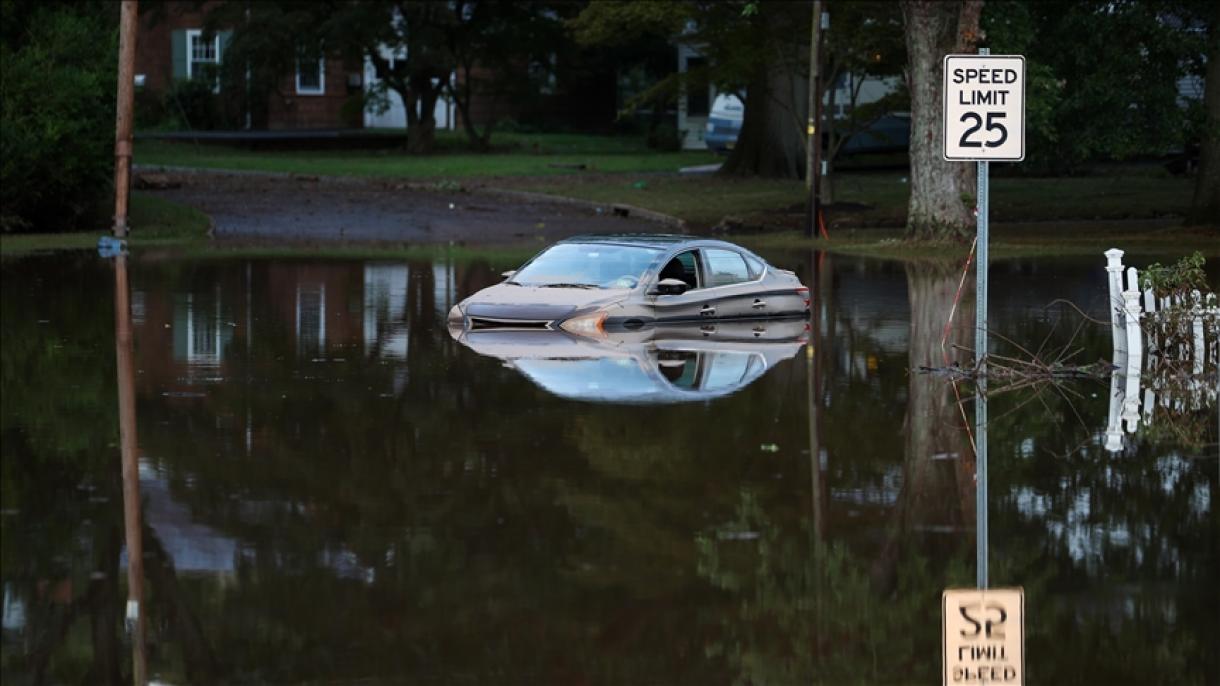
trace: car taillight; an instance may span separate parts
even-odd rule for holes
[[[811,304],[811,300],[809,294],[809,287],[797,287],[796,292],[797,294],[803,297],[805,308],[809,309]]]

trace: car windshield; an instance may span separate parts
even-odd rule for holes
[[[588,243],[562,243],[554,246],[542,253],[512,276],[509,282],[529,286],[565,288],[634,288],[663,251],[652,247],[615,245]]]

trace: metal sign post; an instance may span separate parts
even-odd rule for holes
[[[977,55],[946,55],[944,59],[943,156],[946,161],[973,161],[977,163],[977,245],[978,257],[976,271],[976,410],[975,415],[976,477],[977,587],[988,588],[988,489],[987,384],[989,229],[989,165],[991,161],[1021,161],[1024,156],[1024,57],[1015,55],[991,56],[989,48],[980,48]]]
[[[975,417],[976,447],[976,585],[981,589],[988,588],[988,473],[987,402],[986,398],[987,382],[986,369],[988,314],[989,230],[988,224],[989,162],[980,160],[977,164],[978,231],[976,277],[976,338],[975,342],[976,370],[976,408]]]
[[[1024,58],[1020,56],[991,56],[988,48],[980,48],[978,55],[948,55],[944,57],[943,158],[948,161],[976,161],[977,175],[976,360],[976,401],[975,424],[976,464],[976,590],[947,590],[942,598],[943,684],[1001,683],[1014,686],[1024,684],[1024,597],[1022,589],[989,589],[988,559],[989,539],[988,514],[988,426],[987,397],[989,225],[989,165],[991,161],[1021,161],[1024,156]]]

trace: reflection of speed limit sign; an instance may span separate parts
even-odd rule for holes
[[[1023,55],[946,55],[944,59],[944,159],[952,161],[1021,161],[1024,157],[1025,66]]]

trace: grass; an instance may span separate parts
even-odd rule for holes
[[[1220,258],[1220,236],[1215,229],[1205,228],[1194,229],[1177,226],[1162,220],[1143,220],[1120,222],[1081,222],[1073,221],[993,226],[989,248],[992,259],[1003,259],[1084,255],[1100,256],[1104,250],[1118,246],[1130,256],[1146,259],[1176,258],[1198,251],[1208,258]],[[963,259],[970,250],[969,243],[913,243],[905,241],[901,229],[855,229],[833,234],[830,239],[808,239],[796,231],[748,236],[734,236],[733,240],[760,250],[815,249],[887,259]]]
[[[129,222],[132,228],[128,242],[131,247],[145,247],[196,244],[205,244],[210,221],[205,214],[195,209],[135,191],[131,196]],[[0,234],[0,256],[9,257],[31,253],[58,250],[94,248],[101,236],[110,234],[108,230],[59,233]]]
[[[639,137],[568,134],[496,134],[496,151],[484,154],[470,152],[459,132],[438,132],[438,154],[411,157],[399,151],[254,151],[218,146],[146,140],[136,142],[136,160],[142,164],[332,176],[353,176],[502,186],[604,203],[626,203],[681,218],[697,229],[710,227],[729,215],[751,223],[793,227],[799,225],[806,193],[801,181],[739,178],[675,174],[680,167],[714,163],[719,159],[707,151],[659,152],[647,148]],[[992,174],[991,213],[995,222],[1031,222],[1084,219],[1144,219],[1185,213],[1192,191],[1190,179],[1170,176],[1157,166],[1130,166],[1103,168],[1088,176],[1064,178],[1016,177]],[[835,200],[841,206],[828,214],[832,226],[900,226],[904,223],[909,190],[906,170],[851,170],[852,158],[843,158],[844,171],[835,175]],[[963,202],[973,204],[973,197],[964,197]]]
[[[260,152],[224,147],[143,140],[136,143],[136,160],[142,164],[429,181],[444,185],[493,186],[532,191],[608,204],[625,203],[684,219],[695,231],[705,231],[727,217],[735,217],[746,227],[790,230],[777,233],[734,233],[731,239],[765,248],[810,247],[884,257],[961,256],[966,248],[956,245],[914,246],[901,239],[909,193],[906,169],[894,169],[887,158],[854,165],[846,157],[835,179],[835,205],[828,213],[832,240],[806,240],[794,229],[801,225],[806,192],[802,181],[676,174],[678,167],[717,162],[713,154],[704,151],[663,153],[648,149],[639,138],[566,134],[496,134],[496,150],[486,154],[470,153],[460,132],[438,132],[438,154],[410,157],[398,151],[298,151]],[[1216,231],[1180,229],[1172,225],[1189,207],[1193,183],[1150,164],[1100,167],[1086,176],[1063,178],[1018,177],[994,169],[991,188],[992,254],[996,258],[1094,252],[1117,244],[1128,250],[1163,255],[1198,249],[1210,257],[1220,254]],[[215,254],[237,249],[244,255],[286,256],[308,252],[336,256],[436,256],[438,248],[419,246],[249,246],[196,248]],[[963,203],[974,204],[974,197],[962,197]]]
[[[650,149],[634,138],[556,134],[502,134],[496,149],[489,153],[475,153],[449,142],[443,142],[436,155],[410,156],[396,150],[346,151],[254,151],[218,146],[148,140],[136,141],[135,159],[138,164],[250,171],[262,171],[309,175],[442,180],[494,177],[568,175],[580,172],[575,167],[582,165],[589,172],[620,173],[676,172],[680,167],[711,163],[716,157],[707,151],[658,152]]]
[[[603,175],[591,178],[572,176],[508,182],[523,189],[600,202],[621,202],[676,216],[699,228],[706,228],[729,214],[751,223],[795,227],[801,223],[806,192],[803,182],[790,180],[729,179],[712,176],[614,177]],[[999,178],[992,181],[991,220],[1003,223],[1024,223],[1063,220],[1112,220],[1145,219],[1184,214],[1191,200],[1192,185],[1189,179],[1124,175],[1075,178]],[[842,207],[828,211],[830,225],[844,227],[903,226],[910,189],[904,173],[889,172],[839,173],[835,181],[835,200]],[[962,199],[973,204],[973,197]]]

